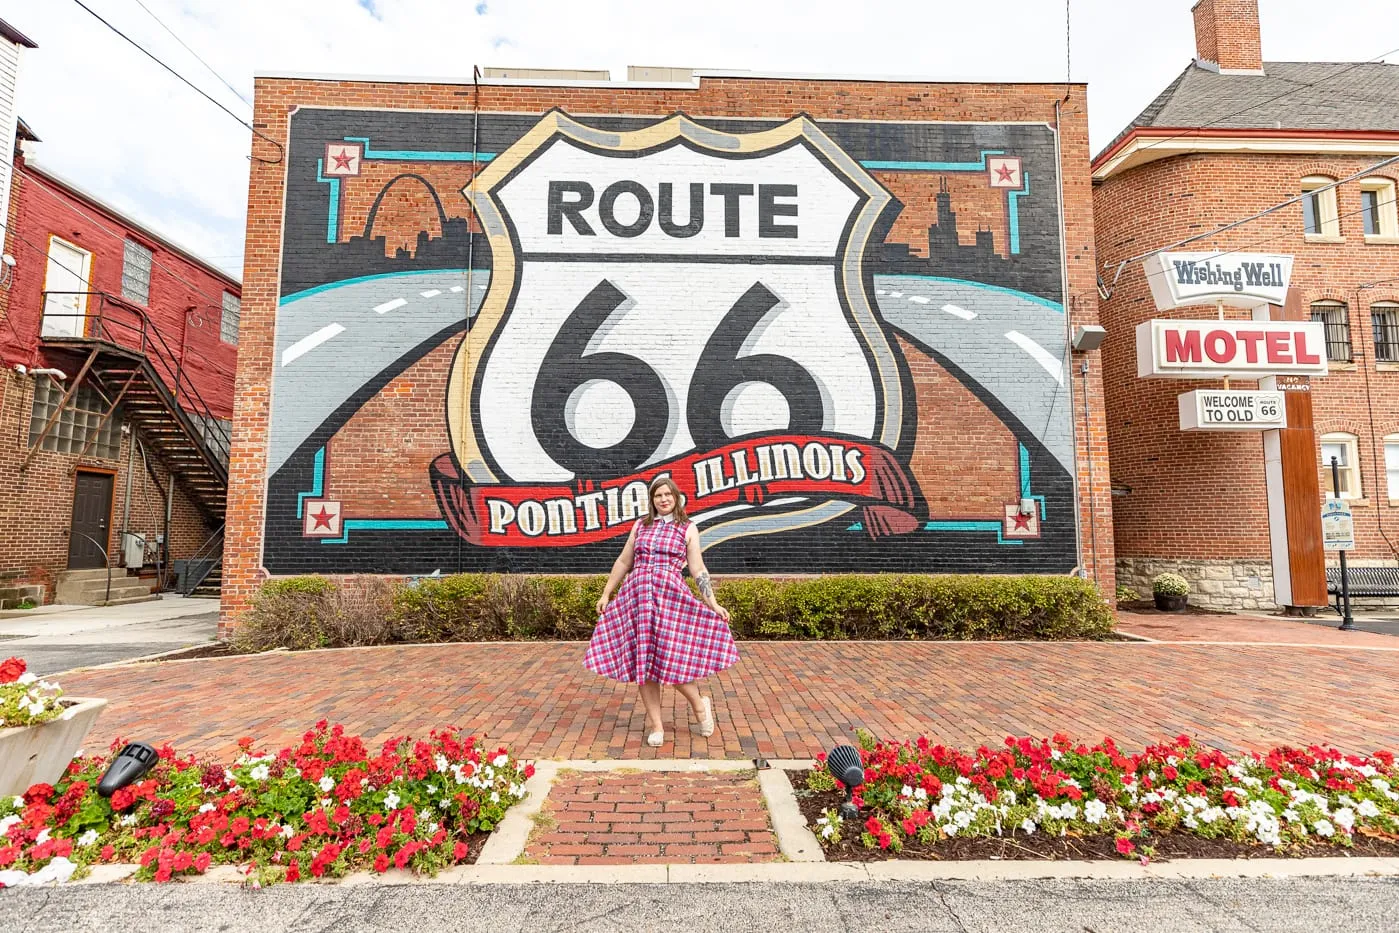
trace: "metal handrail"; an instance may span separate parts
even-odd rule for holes
[[[184,372],[182,356],[174,352],[145,310],[119,297],[101,291],[44,291],[42,297],[45,318],[81,318],[94,333],[79,335],[84,338],[102,340],[120,346],[139,350],[145,358],[153,363],[157,374],[172,393],[177,406],[201,420],[201,442],[208,448],[218,451],[217,459],[226,465],[231,449],[231,435],[213,415],[191,378]],[[95,315],[90,308],[81,313],[55,314],[47,311],[49,296],[96,298],[99,306]],[[135,322],[123,321],[115,317],[116,309],[135,317]],[[139,335],[139,346],[133,346],[131,341],[120,339],[119,333],[131,336]]]
[[[110,593],[112,578],[112,572],[111,561],[106,548],[96,539],[86,533],[73,531],[72,533],[77,535],[86,539],[99,549],[104,559],[104,565],[106,569],[106,589],[104,597],[104,603],[110,602]]]
[[[186,572],[181,591],[181,595],[188,596],[204,582],[215,566],[221,563],[221,554],[225,525],[221,525],[206,540],[186,562]],[[208,568],[196,576],[194,568],[208,556],[214,555],[214,542],[218,542],[219,560],[210,560]]]

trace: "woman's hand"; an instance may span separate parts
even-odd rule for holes
[[[730,614],[728,610],[723,607],[716,604],[715,610],[723,619],[727,624],[730,620]]]
[[[604,613],[609,600],[609,596],[604,592],[600,597],[596,604],[597,612],[600,618]]]

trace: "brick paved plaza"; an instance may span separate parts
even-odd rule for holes
[[[742,662],[709,682],[720,728],[708,741],[689,732],[686,706],[669,690],[663,696],[678,727],[659,750],[644,747],[642,712],[631,688],[597,678],[581,668],[582,644],[560,643],[400,646],[168,662],[73,673],[61,679],[69,695],[106,697],[111,701],[87,743],[92,749],[116,736],[171,743],[183,751],[230,753],[243,734],[275,749],[324,716],[373,741],[452,722],[536,758],[802,758],[850,738],[859,726],[885,738],[928,734],[961,745],[998,741],[1008,733],[1046,735],[1061,731],[1092,740],[1111,733],[1130,748],[1184,731],[1229,750],[1318,741],[1357,751],[1399,747],[1399,642],[1394,639],[1278,620],[1203,615],[1160,622],[1161,617],[1124,618],[1121,627],[1159,625],[1150,637],[1174,637],[1171,642],[1049,643],[742,643]],[[1284,644],[1287,635],[1311,644]]]

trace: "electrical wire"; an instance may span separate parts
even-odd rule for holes
[[[251,108],[253,104],[226,79],[185,42],[141,0],[133,0],[182,47],[202,65],[211,74],[216,78],[231,92]]]
[[[1376,436],[1375,417],[1370,378],[1370,368],[1365,362],[1361,353],[1362,358],[1356,362],[1364,375],[1365,394],[1369,421],[1369,431],[1374,467],[1377,529],[1381,537],[1394,555],[1399,558],[1399,550],[1384,528],[1383,519],[1385,508],[1378,503],[1381,487],[1388,496],[1388,484],[1381,485],[1382,477],[1388,480],[1381,468],[1384,462]],[[1359,312],[1360,293],[1375,286],[1399,282],[1399,277],[1362,284],[1355,289],[1355,303]],[[1372,323],[1372,346],[1374,344]],[[1373,313],[1373,302],[1369,307]]]
[[[240,117],[159,58],[132,39],[80,0],[72,0],[81,8],[113,32],[169,73],[258,137],[277,147],[279,154],[277,160],[266,160],[254,155],[249,157],[255,160],[267,164],[277,164],[283,161],[285,150],[281,143],[258,130],[252,123]]]

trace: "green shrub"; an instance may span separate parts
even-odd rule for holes
[[[1116,599],[1118,603],[1129,602],[1134,602],[1140,599],[1139,593],[1133,588],[1125,585],[1119,584],[1116,589]]]
[[[735,637],[750,640],[1040,640],[1100,638],[1111,633],[1115,620],[1094,585],[1076,577],[888,575],[834,575],[803,579],[735,578],[717,582],[716,598],[730,613]],[[249,651],[281,646],[295,649],[364,644],[566,639],[588,639],[597,621],[596,603],[607,578],[600,576],[544,576],[461,574],[392,585],[373,577],[337,584],[320,577],[285,578],[265,583],[235,631],[234,642]]]

